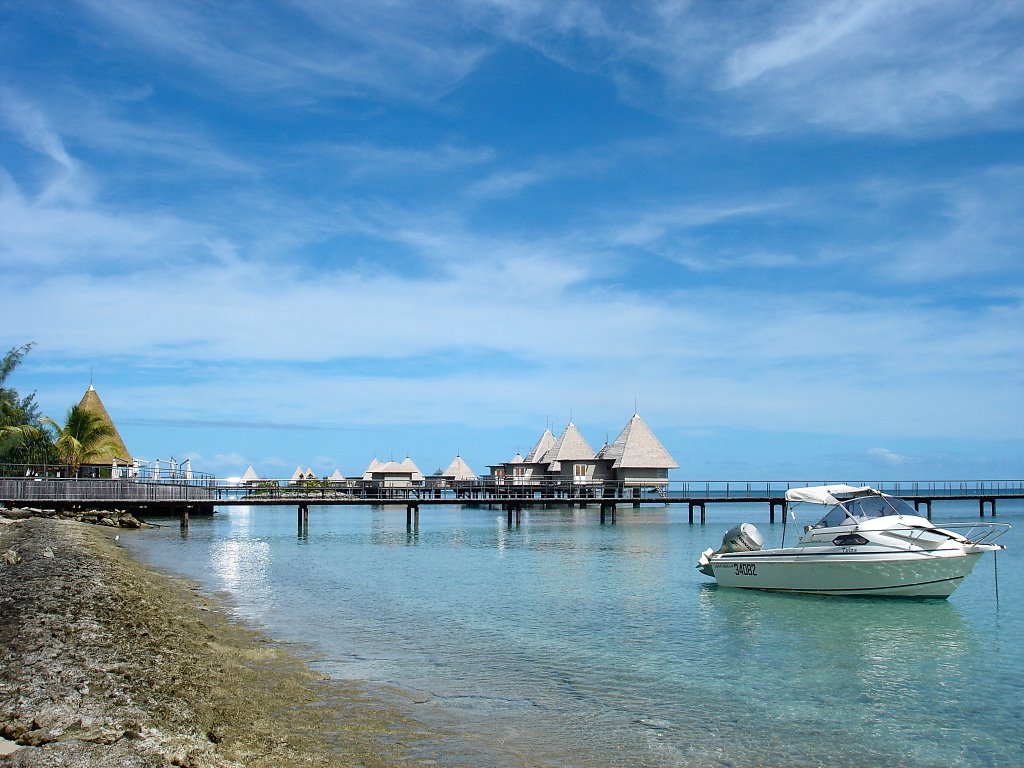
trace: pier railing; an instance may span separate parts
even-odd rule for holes
[[[192,485],[209,485],[218,483],[214,474],[192,470],[190,461],[178,462],[171,460],[155,460],[142,463],[113,463],[109,465],[82,465],[76,470],[67,464],[56,463],[12,464],[0,463],[0,478],[34,478],[89,480],[131,480],[139,482],[172,483],[186,483]]]
[[[0,478],[0,501],[9,503],[58,502],[78,502],[100,504],[114,504],[126,502],[211,502],[217,498],[217,490],[208,483],[182,481],[158,483],[146,480],[116,479],[37,478]]]
[[[98,502],[190,501],[235,504],[250,501],[262,503],[411,503],[415,504],[473,502],[513,503],[548,501],[611,503],[649,503],[783,502],[787,489],[828,484],[869,485],[888,494],[914,500],[1024,498],[1024,480],[944,481],[830,481],[826,480],[782,481],[683,480],[640,486],[618,482],[541,481],[527,484],[500,483],[488,480],[461,482],[425,482],[406,485],[391,485],[358,480],[311,480],[294,483],[284,480],[264,480],[241,484],[227,484],[207,476],[200,478],[131,478],[7,477],[0,477],[0,502],[14,503],[35,501]]]
[[[391,485],[354,480],[342,481],[302,481],[297,484],[282,480],[263,480],[239,486],[217,486],[217,494],[223,498],[279,498],[347,496],[369,500],[420,500],[461,498],[469,500],[562,499],[624,500],[649,502],[686,500],[720,501],[783,500],[788,489],[800,487],[843,484],[857,487],[868,485],[890,495],[914,498],[950,499],[986,496],[1024,497],[1024,481],[1014,480],[947,481],[859,481],[835,480],[771,481],[700,480],[672,481],[647,486],[611,481],[583,482],[548,480],[517,484],[487,480],[474,481]]]
[[[934,480],[890,481],[866,480],[745,481],[671,481],[666,495],[700,498],[711,500],[737,500],[771,498],[784,498],[786,491],[792,488],[842,484],[856,487],[869,486],[889,495],[915,498],[975,498],[988,495],[1007,496],[1024,496],[1024,481],[1016,480]]]

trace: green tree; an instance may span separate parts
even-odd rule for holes
[[[14,389],[6,386],[8,379],[35,344],[31,342],[20,347],[9,350],[0,362],[0,461],[11,461],[11,454],[27,442],[38,442],[42,436],[45,442],[45,436],[41,429],[42,423],[34,393],[23,397]]]
[[[46,429],[42,428],[27,427],[23,429],[24,435],[18,444],[3,454],[0,462],[16,466],[20,470],[22,465],[39,469],[46,466],[59,465],[61,461],[53,444],[52,439]]]
[[[98,415],[75,405],[68,410],[63,428],[52,419],[44,417],[42,422],[50,428],[55,448],[60,461],[68,465],[73,476],[77,476],[80,466],[96,455],[111,449],[114,444],[115,430]]]

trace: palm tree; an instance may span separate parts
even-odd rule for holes
[[[112,448],[114,444],[114,429],[97,414],[75,405],[68,410],[63,428],[47,416],[42,420],[51,428],[57,453],[61,461],[69,466],[73,476],[77,476],[80,466],[94,456]]]
[[[4,386],[7,380],[35,344],[29,343],[19,348],[12,348],[0,360],[0,458],[5,456],[28,440],[36,440],[40,435],[38,405],[34,402],[35,393],[23,397],[14,389]]]

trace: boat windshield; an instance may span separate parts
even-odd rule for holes
[[[889,496],[872,495],[854,498],[831,507],[826,515],[814,526],[815,528],[840,526],[846,523],[892,515],[917,515],[912,505],[902,499]]]

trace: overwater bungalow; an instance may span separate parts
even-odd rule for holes
[[[460,454],[456,456],[445,470],[440,475],[447,479],[458,482],[473,481],[477,480],[477,476],[462,458]]]
[[[549,428],[545,430],[524,459],[517,451],[512,460],[494,465],[489,465],[492,480],[498,484],[526,485],[534,483],[539,483],[547,477],[548,470],[550,463],[544,460],[546,454],[554,445],[556,441]]]
[[[308,466],[306,470],[302,470],[301,465],[296,467],[296,469],[289,480],[289,485],[296,485],[304,483],[302,482],[314,481],[318,479],[316,473]]]
[[[613,442],[603,447],[597,455],[604,479],[616,481],[627,487],[663,487],[668,484],[668,471],[679,466],[638,414],[634,414]]]
[[[464,483],[473,483],[479,480],[477,476],[459,454],[456,456],[444,471],[439,469],[432,475],[427,478],[428,484],[435,488],[447,487]]]
[[[570,421],[554,444],[544,455],[542,460],[547,463],[547,479],[564,484],[589,484],[594,480],[598,464],[596,454],[580,433],[574,423]]]
[[[422,486],[425,480],[424,475],[408,455],[402,462],[390,461],[383,463],[374,457],[363,474],[361,483],[365,486],[383,488],[412,488]]]
[[[613,442],[605,445],[596,454],[571,420],[557,440],[547,428],[524,459],[517,453],[512,460],[489,466],[491,482],[501,485],[575,487],[614,482],[626,487],[641,488],[664,488],[668,483],[668,471],[679,466],[638,414],[634,414]]]

